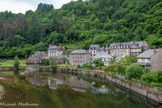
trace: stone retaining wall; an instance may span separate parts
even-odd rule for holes
[[[12,67],[0,67],[0,71],[14,71],[16,70]],[[20,70],[25,70],[27,68],[25,67],[21,67]]]

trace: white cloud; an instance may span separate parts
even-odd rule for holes
[[[69,3],[71,0],[0,0],[0,11],[7,11],[5,10],[12,11],[14,13],[24,13],[28,10],[34,10],[32,11],[36,10],[38,4],[40,3],[44,3],[53,4],[55,9],[61,8],[63,4]],[[72,0],[75,1],[77,0]]]
[[[65,4],[69,3],[71,0],[51,0],[54,2],[52,3],[56,9],[61,8],[62,5]],[[75,1],[77,0],[72,0]]]
[[[12,1],[10,0],[6,0],[2,1],[0,0],[0,11],[7,11],[5,10],[12,11],[14,13],[24,13],[28,10],[34,10],[37,8],[32,5],[32,4],[24,2],[17,2],[13,0]]]

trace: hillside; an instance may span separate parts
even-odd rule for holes
[[[99,44],[102,46],[108,45],[113,42],[123,42],[135,40],[147,40],[150,45],[153,46],[162,47],[162,0],[99,0],[94,0],[84,1],[80,0],[76,2],[71,2],[62,6],[63,7],[59,9],[55,9],[52,5],[40,3],[36,11],[26,11],[25,15],[21,14],[14,14],[10,12],[1,12],[0,15],[0,58],[13,57],[17,55],[20,57],[25,58],[37,51],[41,51],[46,50],[49,43],[63,45],[69,48],[82,48],[87,49],[90,44]]]

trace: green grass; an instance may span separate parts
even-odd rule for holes
[[[152,43],[158,38],[154,35],[151,35],[149,36],[145,39],[149,45],[151,49],[152,47],[153,49]]]
[[[13,67],[14,61],[15,60],[8,60],[4,62],[0,62],[0,67]],[[25,67],[26,65],[26,60],[19,60],[20,64],[21,67]]]
[[[151,85],[154,86],[162,88],[162,83],[151,82]]]
[[[142,80],[139,80],[140,82],[154,86],[161,88],[162,88],[162,83],[152,82],[150,84]]]
[[[0,92],[3,92],[4,90],[3,86],[0,85]]]
[[[11,76],[15,74],[14,73],[13,71],[2,71],[4,72],[0,72],[1,75],[7,75]]]
[[[79,43],[81,42],[77,43],[69,44],[64,45],[69,49],[73,49],[71,50],[77,49],[81,49],[83,45],[83,43]]]

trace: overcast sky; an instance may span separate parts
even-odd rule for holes
[[[67,3],[71,1],[71,0],[0,0],[0,12],[8,10],[8,11],[12,11],[14,13],[24,13],[28,10],[36,10],[38,4],[40,3],[44,3],[53,4],[55,9],[57,9],[61,7],[62,5]],[[77,0],[72,0],[74,1],[75,1]]]

